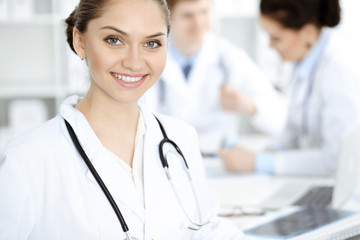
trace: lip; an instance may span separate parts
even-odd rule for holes
[[[110,74],[117,83],[121,86],[127,88],[131,88],[131,89],[140,87],[145,81],[145,80],[148,75],[149,74],[127,74],[123,73],[111,72]],[[129,77],[133,77],[135,78],[140,77],[142,78],[138,81],[134,82],[126,82],[122,80],[121,80],[113,75],[113,73],[123,76]]]

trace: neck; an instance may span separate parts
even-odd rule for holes
[[[133,157],[135,146],[135,140],[139,115],[139,111],[137,102],[127,103],[119,103],[114,99],[100,91],[95,91],[91,89],[76,107],[79,111],[83,113],[92,128],[104,147],[111,151],[131,167],[132,165]]]
[[[193,56],[199,49],[201,45],[201,43],[197,43],[189,42],[179,39],[175,37],[174,36],[173,42],[176,47],[184,56],[189,57]]]
[[[139,114],[139,111],[137,103],[119,103],[115,100],[107,96],[101,97],[90,89],[84,98],[80,101],[76,107],[78,110],[82,112],[89,122],[92,127],[101,126],[102,129],[111,129],[115,131],[133,126],[137,126],[137,122]]]

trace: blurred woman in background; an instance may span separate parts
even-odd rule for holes
[[[270,38],[270,46],[276,50],[284,61],[291,61],[295,63],[294,73],[289,94],[290,98],[289,115],[286,128],[279,140],[271,145],[272,151],[256,154],[239,145],[231,149],[222,149],[219,153],[227,169],[231,171],[246,172],[254,171],[263,173],[301,175],[331,175],[335,172],[339,141],[343,133],[359,121],[360,88],[359,79],[354,70],[350,68],[344,50],[338,42],[330,29],[338,25],[341,19],[339,0],[303,0],[299,1],[287,0],[262,0],[260,6],[261,13],[260,20],[262,26]]]

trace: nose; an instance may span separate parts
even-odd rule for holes
[[[194,26],[197,28],[201,27],[202,25],[202,21],[201,16],[197,15],[195,17],[194,15],[193,22]]]
[[[123,64],[124,68],[126,68],[130,70],[132,72],[138,72],[141,70],[144,63],[144,60],[142,55],[141,50],[135,47],[129,47],[124,53]]]
[[[206,13],[204,12],[203,12],[196,14],[194,17],[194,22],[193,20],[194,26],[196,26],[198,28],[205,27],[207,25],[207,21],[208,17]]]

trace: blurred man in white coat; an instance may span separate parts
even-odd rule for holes
[[[166,67],[160,81],[154,87],[144,98],[145,102],[153,111],[171,115],[186,121],[194,126],[199,133],[201,150],[204,154],[217,152],[217,150],[237,138],[239,131],[240,116],[250,116],[251,125],[257,130],[271,134],[276,134],[282,130],[286,116],[286,108],[285,103],[272,87],[269,82],[245,52],[224,39],[210,32],[210,0],[167,0],[171,13],[172,33],[170,37]]]

